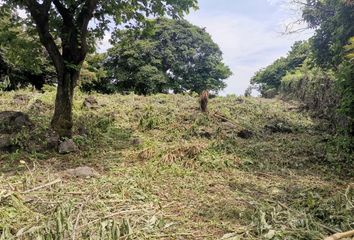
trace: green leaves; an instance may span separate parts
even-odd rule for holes
[[[29,28],[24,26],[24,22],[17,15],[17,13],[11,10],[6,6],[2,6],[0,9],[0,54],[3,59],[11,68],[16,69],[24,70],[38,74],[43,71],[43,67],[47,62],[45,55],[37,37],[31,33],[31,25]]]
[[[349,41],[349,43],[345,48],[347,52],[346,58],[347,57],[350,61],[354,61],[354,37],[352,37]]]
[[[308,41],[303,42],[299,41],[293,45],[291,50],[286,57],[282,57],[278,59],[272,64],[265,68],[257,72],[251,80],[252,85],[257,85],[263,96],[269,90],[275,89],[277,92],[281,84],[282,78],[289,72],[293,72],[296,68],[301,66],[305,60],[309,56],[310,50],[310,46]]]
[[[118,89],[123,90],[132,90],[140,94],[147,94],[172,90],[176,92],[182,92],[189,91],[200,92],[207,89],[210,90],[219,91],[225,87],[223,80],[231,75],[231,71],[222,61],[222,53],[217,45],[212,40],[210,36],[206,31],[183,20],[173,20],[164,18],[160,18],[155,20],[149,20],[144,26],[133,31],[117,31],[115,36],[119,37],[116,44],[109,52],[106,66],[110,76],[117,84]]]

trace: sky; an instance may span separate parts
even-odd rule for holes
[[[230,78],[226,80],[227,86],[219,95],[235,94],[243,95],[246,89],[250,84],[251,77],[260,69],[270,64],[279,57],[286,55],[295,41],[300,40],[304,40],[310,38],[312,33],[308,31],[289,35],[284,33],[285,29],[285,24],[293,21],[298,18],[295,12],[289,8],[289,5],[284,2],[285,0],[199,0],[199,10],[191,12],[186,18],[192,23],[201,27],[205,27],[207,32],[211,35],[213,39],[219,46],[223,53],[225,64],[231,68],[233,74]],[[106,49],[108,46],[109,35],[108,34],[102,43],[101,49]]]
[[[294,11],[290,9],[288,4],[280,0],[199,0],[199,10],[193,11],[186,18],[192,23],[198,26],[205,27],[224,54],[224,62],[232,69],[233,75],[226,82],[228,86],[221,94],[223,95],[232,94],[243,95],[250,82],[251,77],[260,69],[270,64],[279,57],[286,55],[295,41],[308,39],[313,34],[309,31],[301,32],[289,35],[284,33],[286,24],[293,21],[298,17]]]

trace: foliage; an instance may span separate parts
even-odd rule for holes
[[[322,67],[329,68],[335,68],[339,66],[343,60],[345,53],[344,46],[347,44],[350,37],[354,36],[354,25],[352,24],[354,21],[354,4],[350,3],[350,1],[338,0],[325,0],[319,1],[307,0],[307,4],[305,4],[302,10],[303,14],[303,19],[305,20],[309,27],[316,29],[315,35],[311,40],[311,48],[314,55],[314,60]]]
[[[0,74],[0,80],[4,81],[7,75],[9,83],[5,89],[14,90],[20,85],[25,85],[31,83],[36,86],[40,86],[44,84],[45,78],[49,79],[51,74],[54,70],[51,67],[43,48],[40,43],[38,37],[33,32],[34,30],[32,26],[27,24],[24,20],[19,17],[15,11],[11,10],[9,6],[5,5],[0,7],[0,61],[1,65]]]
[[[122,31],[115,34],[120,38],[117,43],[113,48],[109,50],[108,59],[105,65],[109,73],[109,76],[120,91],[133,91],[139,94],[146,94],[166,92],[172,90],[177,93],[188,91],[196,92],[200,92],[204,90],[212,90],[217,92],[225,87],[223,80],[231,75],[229,68],[222,63],[222,53],[217,45],[212,40],[210,35],[203,29],[193,25],[184,20],[175,20],[164,18],[149,21],[144,27],[132,32]]]
[[[341,99],[340,92],[337,86],[338,85],[336,76],[334,71],[329,70],[325,70],[319,67],[315,67],[310,65],[305,61],[304,65],[301,67],[283,77],[280,92],[284,99],[298,100],[305,104],[307,109],[315,112],[317,117],[325,118],[330,121],[333,129],[342,129],[348,125],[348,121],[345,116],[338,112],[338,108],[340,107]]]
[[[354,132],[354,115],[352,109],[354,109],[354,69],[350,63],[347,63],[346,54],[346,47],[350,52],[351,48],[351,45],[347,46],[348,43],[354,35],[354,25],[352,24],[354,21],[354,5],[351,1],[329,0],[323,1],[308,1],[308,3],[303,10],[303,17],[310,27],[316,28],[316,33],[311,42],[315,62],[321,66],[334,69],[337,75],[341,98],[341,111],[347,115],[351,122],[347,130],[351,138]]]
[[[89,91],[93,89],[98,90],[96,91],[110,92],[108,91],[110,90],[106,89],[106,85],[104,82],[107,76],[107,72],[103,66],[103,62],[106,57],[105,53],[101,54],[95,53],[91,53],[93,54],[88,54],[82,66],[82,68],[80,74],[80,79],[79,81],[80,89],[84,91]]]
[[[308,56],[310,52],[310,46],[308,41],[302,41],[304,42],[299,41],[294,44],[286,57],[282,57],[278,59],[273,63],[267,67],[259,71],[252,77],[251,82],[252,85],[257,85],[259,90],[263,95],[267,93],[270,89],[276,93],[277,93],[281,84],[281,80],[287,73],[295,70],[296,68],[301,66],[301,65]]]
[[[304,1],[293,1],[299,6],[302,13],[302,20],[306,22],[309,28],[315,28],[315,34],[310,40],[306,42],[306,47],[297,52],[304,53],[302,58],[297,58],[293,65],[287,65],[290,56],[302,56],[290,52],[286,58],[280,58],[271,65],[257,73],[252,79],[252,84],[259,84],[259,89],[263,96],[274,97],[280,86],[283,98],[299,100],[305,103],[307,108],[316,112],[318,116],[331,119],[333,126],[335,126],[338,133],[346,135],[350,141],[354,132],[354,114],[352,110],[354,107],[354,89],[353,82],[354,70],[351,63],[353,47],[350,40],[354,33],[354,5],[350,1],[334,0],[306,0]]]
[[[349,40],[349,44],[345,47],[347,48],[345,48],[347,52],[346,53],[346,57],[350,60],[348,61],[354,62],[354,37],[353,37]]]

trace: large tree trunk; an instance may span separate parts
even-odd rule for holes
[[[60,137],[72,137],[72,131],[73,123],[72,110],[74,91],[80,72],[81,65],[85,58],[88,50],[87,38],[88,36],[88,25],[93,16],[93,13],[98,4],[99,0],[76,1],[79,3],[70,6],[74,8],[69,8],[59,0],[47,0],[39,1],[29,0],[25,2],[37,27],[41,43],[45,46],[55,66],[58,78],[58,85],[55,106],[55,110],[51,125],[54,130],[58,133]],[[62,25],[60,30],[61,46],[60,50],[50,32],[49,21],[52,4],[54,4],[62,19]],[[75,12],[82,3],[83,5],[77,13]]]
[[[56,98],[55,105],[55,109],[51,124],[52,128],[58,133],[61,138],[71,138],[72,136],[73,119],[72,112],[74,93],[74,89],[76,85],[77,81],[79,77],[79,71],[75,70],[76,71],[70,70],[64,70],[64,72],[58,74],[58,82]]]

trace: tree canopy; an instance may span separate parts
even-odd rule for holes
[[[105,65],[108,71],[109,76],[116,85],[118,89],[126,91],[132,90],[139,94],[147,94],[161,92],[166,92],[172,90],[177,93],[187,91],[200,92],[204,90],[212,90],[217,92],[225,87],[224,79],[228,78],[231,74],[230,70],[222,61],[222,53],[216,43],[214,43],[210,35],[202,28],[195,26],[184,20],[176,20],[164,18],[149,21],[144,27],[132,32],[121,31],[117,34],[119,39],[112,49],[108,50],[108,58]]]

